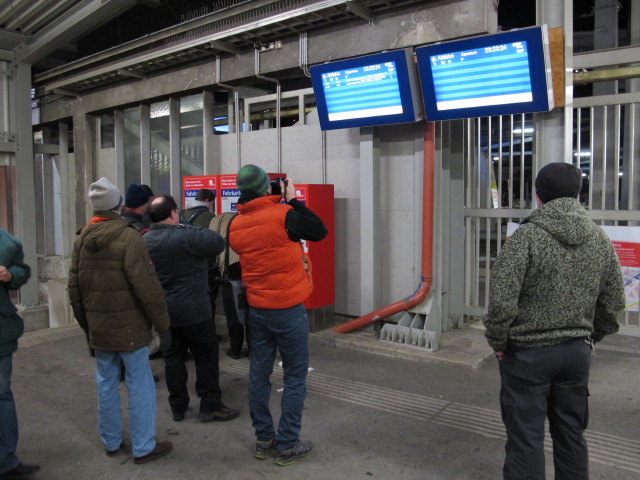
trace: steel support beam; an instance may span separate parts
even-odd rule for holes
[[[640,45],[631,45],[633,46],[599,50],[586,53],[580,53],[573,56],[574,66],[576,69],[583,68],[587,69],[592,68],[625,64],[638,62],[640,58]]]
[[[23,34],[2,28],[0,28],[0,49],[8,50],[12,50],[18,46],[26,41],[28,37]]]
[[[52,52],[94,28],[108,18],[112,18],[136,4],[135,0],[85,0],[73,7],[62,16],[50,23],[31,39],[29,43],[23,43],[16,48],[16,62],[32,64],[45,57]]]

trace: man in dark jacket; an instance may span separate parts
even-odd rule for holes
[[[182,223],[204,228],[208,228],[213,218],[215,218],[215,214],[212,210],[215,200],[215,194],[209,189],[204,188],[199,190],[194,198],[189,198],[186,203],[187,209],[182,212]],[[212,311],[211,317],[215,319],[216,309],[216,299],[219,286],[217,282],[221,272],[217,267],[216,257],[212,257],[208,259],[208,282],[210,293],[210,303]]]
[[[24,331],[24,324],[10,298],[9,290],[16,290],[26,283],[30,276],[31,271],[29,266],[25,264],[22,243],[4,230],[0,229],[0,478],[10,479],[26,477],[38,471],[40,466],[21,464],[16,455],[16,451],[18,440],[18,423],[14,399],[11,389],[12,355],[18,348],[18,339]]]
[[[93,209],[93,217],[78,233],[73,249],[68,284],[68,290],[75,318],[86,333],[97,362],[98,409],[100,434],[107,456],[113,456],[123,449],[123,428],[119,392],[119,368],[121,359],[125,365],[132,452],[136,463],[144,463],[164,456],[172,450],[171,442],[155,442],[156,390],[148,359],[148,346],[151,340],[151,324],[160,332],[164,350],[170,343],[169,319],[163,292],[142,236],[116,213],[122,201],[119,190],[104,177],[90,185],[88,196]]]
[[[546,417],[552,439],[556,479],[588,480],[588,450],[583,434],[588,422],[588,384],[592,344],[619,330],[617,317],[625,308],[623,279],[615,251],[604,231],[592,221],[577,199],[582,183],[581,170],[568,163],[549,163],[539,171],[535,183],[539,208],[526,218],[504,246],[491,272],[488,314],[484,320],[486,336],[498,359],[501,378],[500,404],[507,435],[504,480],[545,479],[544,442]]]
[[[143,185],[135,184],[130,184],[125,193],[125,203],[121,211],[121,215],[123,219],[135,227],[139,231],[145,233],[149,227],[148,217],[145,215],[147,211],[150,198],[148,193]]]
[[[312,292],[311,265],[300,240],[321,241],[328,233],[323,221],[296,199],[295,187],[290,179],[279,182],[286,204],[281,204],[281,195],[272,195],[268,176],[261,167],[246,164],[237,174],[236,183],[241,194],[237,207],[239,214],[232,222],[229,234],[230,245],[240,256],[242,279],[246,286],[249,309],[248,319],[250,355],[249,400],[253,425],[257,439],[255,457],[262,460],[275,455],[275,464],[288,465],[310,452],[313,447],[312,441],[300,440],[300,433],[309,361],[308,342],[308,322],[304,302]],[[276,353],[277,347],[283,360],[284,384],[280,420],[276,432],[269,406],[271,387],[270,379]]]
[[[206,228],[208,228],[215,214],[212,210],[212,207],[215,201],[215,196],[211,190],[204,188],[199,190],[194,198],[188,198],[186,205],[187,209],[184,210],[182,219],[186,224]]]
[[[144,237],[165,293],[171,321],[172,347],[164,354],[166,379],[169,392],[169,401],[174,421],[183,421],[190,400],[187,385],[188,376],[185,359],[188,350],[193,354],[196,371],[196,391],[200,399],[199,419],[203,422],[232,420],[238,416],[238,411],[223,405],[219,382],[219,348],[209,299],[207,258],[217,256],[225,247],[224,241],[220,235],[210,230],[180,225],[178,207],[171,195],[164,195],[153,200],[148,211],[152,222],[151,229]]]

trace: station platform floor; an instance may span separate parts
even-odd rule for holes
[[[142,465],[136,465],[128,454],[106,457],[97,432],[95,365],[88,353],[85,337],[76,325],[26,333],[14,358],[12,385],[17,405],[20,427],[19,458],[25,463],[39,463],[42,470],[31,478],[45,480],[202,479],[249,480],[265,479],[328,480],[351,479],[500,480],[505,436],[499,409],[499,376],[496,363],[480,329],[468,327],[443,333],[439,351],[431,353],[407,346],[382,344],[367,330],[343,335],[325,331],[310,335],[311,361],[301,437],[316,443],[310,456],[284,468],[270,461],[253,459],[255,440],[248,411],[247,392],[248,359],[233,360],[226,356],[226,334],[220,345],[220,380],[225,404],[241,411],[239,418],[225,423],[199,423],[197,417],[198,400],[195,394],[193,361],[189,363],[192,406],[183,423],[172,422],[161,359],[151,361],[153,372],[161,377],[157,387],[157,439],[171,439],[175,448],[167,457]],[[628,480],[640,478],[640,389],[637,381],[640,364],[640,338],[617,335],[598,345],[591,370],[589,443],[591,479]],[[277,363],[273,374],[272,410],[277,419],[282,376]],[[553,479],[550,443],[547,437],[547,479]]]

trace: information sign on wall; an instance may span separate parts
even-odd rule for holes
[[[194,198],[200,189],[206,188],[212,191],[217,198],[218,194],[218,175],[203,175],[201,176],[185,176],[182,178],[183,196],[183,208],[186,208],[188,198]],[[216,209],[216,213],[220,211]]]

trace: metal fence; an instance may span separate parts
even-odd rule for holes
[[[531,212],[535,201],[533,182],[539,168],[543,163],[536,159],[534,149],[536,133],[532,115],[524,114],[468,120],[469,139],[466,146],[465,189],[465,316],[480,317],[485,314],[488,303],[490,270],[506,239],[507,223],[520,221]],[[621,96],[591,97],[574,101],[573,115],[574,129],[571,161],[583,171],[583,186],[579,199],[594,221],[599,225],[640,226],[640,179],[638,130],[639,130],[640,94],[628,94]],[[629,305],[620,318],[622,333],[640,337],[640,317],[637,305]],[[630,290],[638,279],[631,276],[625,278]]]

